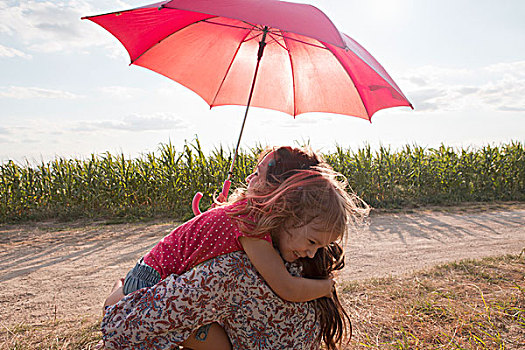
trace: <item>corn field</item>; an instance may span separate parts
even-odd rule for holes
[[[35,166],[28,164],[20,165],[10,160],[0,165],[0,222],[9,222],[55,218],[63,219],[88,218],[138,218],[162,216],[182,220],[192,216],[190,204],[194,194],[198,191],[205,193],[201,203],[202,210],[210,205],[212,196],[223,184],[234,152],[220,147],[205,156],[197,139],[183,146],[178,152],[172,144],[162,144],[157,152],[147,153],[135,159],[127,159],[123,154],[115,155],[110,154],[92,155],[86,159],[58,159]],[[518,141],[498,146],[486,146],[476,149],[456,149],[442,145],[438,148],[425,148],[408,145],[396,152],[382,146],[376,151],[368,145],[355,151],[337,146],[335,152],[323,155],[333,167],[347,177],[353,190],[375,208],[394,208],[478,201],[525,201],[525,146]],[[240,186],[256,164],[256,157],[262,147],[258,146],[248,151],[241,150],[234,171],[232,188]]]

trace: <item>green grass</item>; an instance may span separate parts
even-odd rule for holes
[[[7,161],[0,165],[0,223],[57,218],[64,220],[83,218],[103,219],[112,218],[138,219],[157,217],[169,217],[181,221],[192,216],[190,205],[193,195],[198,191],[203,192],[202,209],[210,205],[212,196],[221,186],[226,177],[233,151],[218,147],[205,156],[198,139],[178,150],[171,144],[162,144],[157,152],[147,153],[135,159],[128,159],[122,154],[110,154],[92,155],[85,159],[58,159],[37,165]],[[468,202],[501,201],[525,201],[525,146],[518,141],[498,146],[485,146],[478,149],[455,149],[443,145],[435,149],[408,145],[399,150],[382,147],[374,152],[369,145],[354,151],[338,146],[335,152],[324,155],[329,163],[348,178],[352,188],[373,207],[390,209],[434,205],[450,205]],[[261,147],[240,151],[233,177],[233,188],[242,184],[255,165]]]

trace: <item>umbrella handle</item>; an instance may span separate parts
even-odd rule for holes
[[[231,186],[231,181],[227,179],[227,180],[224,181],[221,193],[222,193],[225,198],[225,202],[227,200],[229,191]]]
[[[194,196],[192,202],[192,210],[195,216],[197,216],[201,214],[201,212],[199,206],[200,201],[203,196],[202,192],[197,192]],[[226,201],[227,200],[230,187],[231,187],[231,181],[227,179],[227,180],[224,181],[221,193],[224,197]]]
[[[199,208],[199,203],[203,195],[201,192],[197,192],[194,196],[192,202],[192,210],[195,216],[197,216],[201,214],[201,212]]]

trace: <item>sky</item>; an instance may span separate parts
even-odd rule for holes
[[[315,149],[328,153],[338,145],[354,150],[367,144],[375,148],[381,145],[396,149],[407,144],[433,148],[443,144],[455,147],[479,147],[517,141],[525,143],[525,0],[365,0],[319,0],[302,2],[314,5],[326,13],[338,28],[365,47],[384,67],[416,108],[399,107],[378,111],[371,122],[350,116],[316,113],[303,114],[294,118],[281,112],[251,108],[241,144],[245,149],[258,145],[294,145],[308,143]],[[67,0],[37,1],[0,0],[0,162],[37,163],[57,158],[84,158],[106,152],[121,153],[131,158],[157,150],[160,144],[171,142],[178,148],[197,137],[207,153],[218,146],[234,148],[240,129],[245,108],[229,106],[210,108],[199,96],[175,82],[141,67],[129,65],[129,56],[120,43],[105,30],[90,21],[79,20],[83,16],[128,9],[152,3],[140,0]]]

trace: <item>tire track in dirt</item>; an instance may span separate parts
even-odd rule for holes
[[[525,209],[518,210],[459,213],[447,213],[433,212],[410,214],[390,214],[373,217],[369,226],[351,235],[345,247],[347,265],[341,273],[341,280],[373,278],[408,273],[451,261],[512,253],[516,254],[525,249]]]

